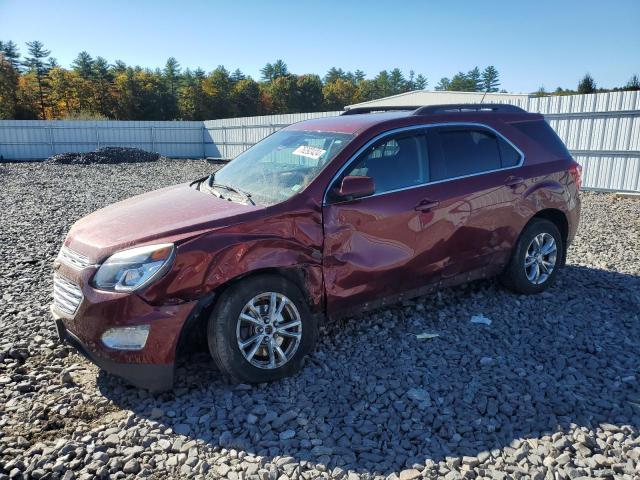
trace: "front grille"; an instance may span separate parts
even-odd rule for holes
[[[76,312],[83,299],[83,295],[80,287],[67,279],[56,273],[53,280],[53,292],[54,306],[62,312],[73,316]]]
[[[77,269],[83,269],[91,265],[88,257],[67,247],[68,246],[63,246],[60,251],[59,255],[59,259],[65,263]]]

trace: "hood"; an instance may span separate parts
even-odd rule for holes
[[[72,227],[64,243],[72,249],[89,256],[92,261],[97,261],[118,250],[149,243],[156,240],[170,242],[193,236],[215,227],[229,225],[236,215],[265,208],[261,206],[245,205],[221,199],[213,195],[192,188],[186,183],[142,194],[100,209],[76,222]]]

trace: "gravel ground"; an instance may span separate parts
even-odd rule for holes
[[[512,295],[490,281],[481,281],[366,314],[329,327],[300,375],[290,379],[261,386],[228,385],[205,354],[193,354],[180,363],[175,391],[153,397],[101,372],[67,347],[58,344],[47,309],[51,299],[51,264],[69,227],[78,218],[98,208],[140,192],[202,176],[212,167],[202,161],[161,161],[149,164],[105,165],[6,164],[0,167],[0,478],[70,478],[181,477],[277,480],[301,478],[439,478],[518,478],[549,479],[590,477],[640,479],[640,202],[601,194],[583,194],[583,217],[578,237],[569,251],[568,264],[552,290],[534,297]],[[490,325],[470,322],[478,314],[492,320]],[[420,333],[440,335],[418,340]]]

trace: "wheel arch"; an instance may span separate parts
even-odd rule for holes
[[[186,348],[202,339],[206,339],[206,327],[207,321],[216,303],[224,292],[233,286],[246,279],[264,275],[277,275],[289,281],[298,287],[307,303],[312,314],[322,317],[325,313],[324,295],[319,299],[313,293],[312,283],[317,280],[314,273],[313,265],[298,265],[294,266],[259,268],[236,276],[219,285],[207,294],[201,297],[196,308],[181,330],[177,348],[179,352],[184,352]]]
[[[561,238],[563,243],[561,265],[564,265],[566,261],[566,254],[568,243],[569,223],[566,215],[562,210],[555,208],[547,208],[537,212],[530,218],[525,227],[531,223],[535,219],[545,219],[551,221],[558,229],[561,235]]]

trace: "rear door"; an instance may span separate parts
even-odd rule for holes
[[[521,152],[495,131],[487,127],[473,124],[428,128],[429,162],[429,185],[425,187],[424,194],[438,203],[441,215],[447,219],[450,236],[446,252],[432,252],[433,260],[443,263],[442,274],[443,281],[468,272],[470,279],[493,273],[500,268],[509,254],[514,240],[518,233],[514,227],[517,223],[517,209],[524,190],[524,179],[519,176],[519,167],[523,158]],[[425,235],[429,236],[431,232],[426,230]]]

